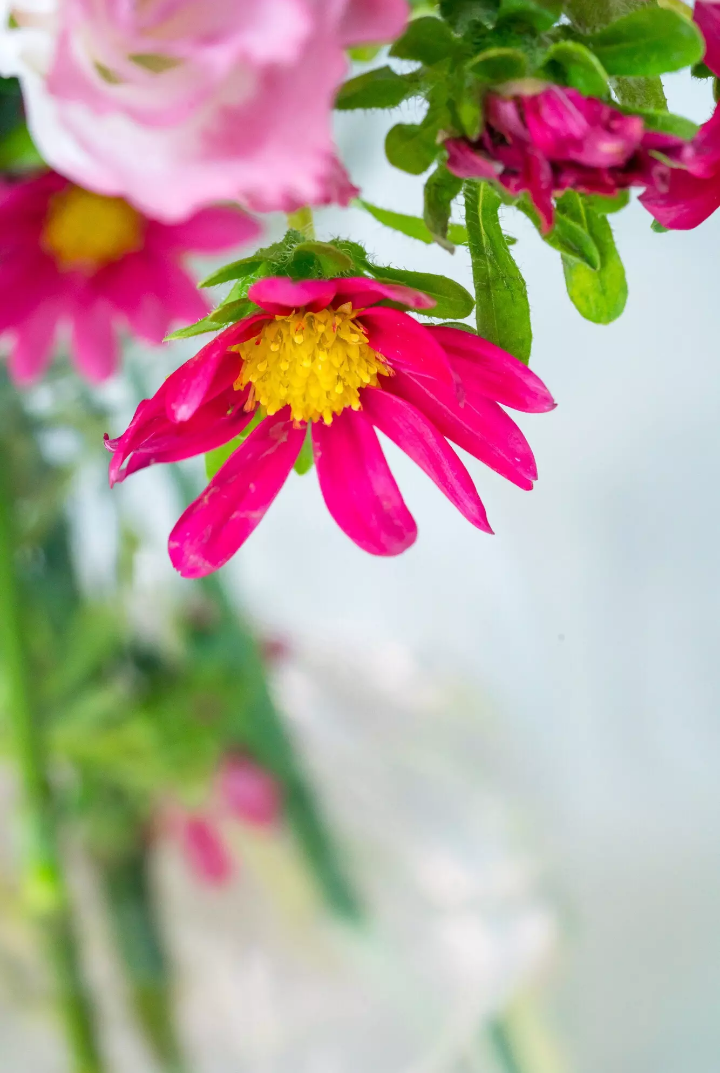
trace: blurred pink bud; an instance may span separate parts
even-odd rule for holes
[[[233,871],[233,863],[225,845],[213,826],[206,818],[196,814],[190,814],[185,817],[182,829],[183,845],[188,862],[195,875],[206,882],[216,885],[226,884],[231,878]]]
[[[224,762],[218,777],[218,791],[223,804],[235,818],[254,826],[269,826],[277,822],[281,811],[281,792],[277,781],[269,772],[259,766],[248,757],[230,757]]]

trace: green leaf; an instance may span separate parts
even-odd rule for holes
[[[301,476],[307,473],[312,467],[314,463],[311,428],[308,424],[306,436],[299,454],[294,464],[294,470]]]
[[[368,45],[364,46],[356,46],[347,49],[348,54],[352,60],[363,63],[372,61],[382,50],[382,46],[376,45]]]
[[[364,200],[358,199],[352,204],[363,209],[383,225],[429,245],[435,241],[433,235],[425,223],[421,218],[384,209]],[[448,230],[448,237],[455,246],[467,243],[467,235],[465,227],[459,224],[450,224]]]
[[[478,334],[476,329],[470,325],[464,322],[454,321],[446,321],[437,326],[442,327],[448,327],[467,332],[468,333],[477,335]]]
[[[609,93],[608,75],[594,53],[579,42],[567,40],[557,42],[546,52],[541,70],[554,80],[571,87],[588,96],[603,97]]]
[[[369,264],[370,271],[376,279],[382,282],[400,283],[424,292],[437,303],[431,310],[422,310],[422,316],[443,319],[462,320],[472,312],[474,305],[472,297],[467,290],[455,281],[441,275],[380,266]]]
[[[224,302],[208,315],[208,319],[217,326],[233,323],[245,318],[259,311],[259,307],[245,298],[239,298],[234,300],[228,300]]]
[[[440,0],[439,6],[441,15],[456,33],[463,34],[475,24],[481,27],[492,28],[496,23],[501,0]]]
[[[598,324],[608,324],[618,318],[625,308],[628,292],[625,271],[616,248],[611,228],[607,218],[598,214],[580,194],[569,192],[557,201],[561,211],[571,218],[590,234],[600,253],[601,262],[599,270],[593,271],[584,265],[564,257],[563,264],[567,290],[572,302],[584,318]]]
[[[295,252],[308,252],[314,254],[320,261],[322,265],[332,270],[337,276],[337,271],[348,272],[353,270],[353,259],[331,243],[316,241],[307,241],[297,245]]]
[[[498,21],[502,21],[512,18],[520,20],[528,24],[539,32],[544,32],[550,29],[558,20],[562,12],[562,0],[501,0]]]
[[[458,196],[462,187],[462,181],[450,173],[444,164],[440,164],[430,176],[427,181],[424,188],[424,206],[423,219],[434,240],[444,248],[452,252],[454,247],[448,236],[450,214],[453,200]]]
[[[395,42],[390,50],[390,55],[397,58],[418,61],[426,65],[432,65],[456,53],[459,43],[445,23],[431,15],[411,20],[405,33]]]
[[[263,259],[259,259],[254,255],[228,264],[216,270],[197,285],[202,288],[209,287],[233,280],[241,279],[247,276],[255,274],[264,263]]]
[[[519,49],[507,47],[495,47],[483,51],[470,61],[469,70],[479,78],[491,83],[499,83],[515,79],[523,78],[527,72],[527,56]]]
[[[477,328],[480,335],[511,353],[526,364],[531,353],[532,333],[526,283],[511,254],[499,221],[500,197],[490,183],[471,181],[464,183],[466,217],[475,291]]]
[[[701,33],[694,24],[671,10],[647,6],[634,11],[587,38],[586,42],[610,75],[639,76],[656,76],[692,65],[703,59],[704,43]]]
[[[388,132],[385,142],[385,150],[388,161],[399,169],[415,175],[422,174],[431,166],[439,150],[434,131],[422,125],[412,124],[397,124]]]
[[[217,332],[220,326],[218,322],[211,319],[212,314],[209,314],[193,324],[176,330],[167,335],[163,341],[167,342],[175,340],[189,338],[198,335],[211,332]]]
[[[37,149],[26,125],[21,123],[3,137],[0,143],[0,170],[23,171],[44,166],[44,161]]]
[[[585,200],[598,214],[603,215],[612,214],[622,210],[627,206],[630,200],[630,194],[629,190],[621,190],[618,194],[613,196],[593,195],[585,195]]]
[[[651,223],[651,230],[659,234],[667,233],[670,229],[662,224],[657,220],[653,220]]]
[[[349,80],[342,85],[336,97],[335,108],[341,110],[388,108],[396,107],[409,97],[418,92],[415,77],[398,75],[389,65],[363,73]]]
[[[699,129],[698,125],[692,121],[682,116],[664,111],[645,109],[635,109],[623,108],[622,110],[628,114],[636,114],[642,117],[647,129],[676,136],[685,140],[690,141],[694,138]]]
[[[544,233],[539,215],[528,198],[524,197],[516,203],[516,207],[530,219],[545,242],[566,257],[584,264],[594,271],[599,270],[601,263],[600,253],[594,241],[581,224],[576,222],[558,210],[555,214],[554,225],[551,231]]]

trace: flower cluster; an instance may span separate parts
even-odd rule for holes
[[[184,577],[200,577],[227,563],[257,526],[289,475],[309,432],[323,498],[335,522],[359,547],[375,555],[396,555],[416,541],[417,528],[386,462],[375,430],[380,430],[422,468],[461,513],[480,530],[491,532],[484,508],[467,469],[449,443],[449,439],[519,487],[530,490],[538,473],[528,441],[500,404],[528,412],[545,412],[555,405],[541,380],[511,355],[474,334],[450,327],[424,327],[404,311],[379,304],[387,300],[420,310],[433,304],[424,294],[360,277],[295,282],[278,276],[253,283],[248,296],[263,310],[227,329],[167,379],[152,398],[141,403],[126,433],[106,444],[113,453],[110,469],[111,484],[149,465],[187,458],[231,441],[259,416],[260,420],[178,521],[169,538],[170,560]]]
[[[497,180],[512,197],[528,192],[546,230],[553,227],[555,196],[569,189],[611,197],[630,187],[641,186],[664,194],[669,188],[672,165],[685,163],[691,152],[686,142],[675,136],[647,130],[640,116],[626,114],[600,100],[584,96],[576,90],[547,84],[532,92],[506,97],[492,92],[485,99],[485,126],[478,142],[454,138],[446,141],[449,170],[458,177]]]

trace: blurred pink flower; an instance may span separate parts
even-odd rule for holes
[[[399,555],[415,541],[418,530],[388,467],[375,428],[384,433],[421,467],[462,514],[480,530],[491,532],[484,508],[465,465],[447,441],[454,442],[519,487],[530,490],[538,474],[530,445],[499,403],[527,412],[547,412],[555,405],[539,378],[510,354],[472,333],[450,327],[425,327],[403,311],[378,304],[388,299],[414,308],[427,308],[434,303],[419,291],[362,277],[299,281],[274,276],[254,282],[248,296],[263,310],[225,330],[166,380],[152,399],[141,402],[127,431],[117,439],[108,441],[111,484],[150,464],[181,460],[231,442],[247,427],[257,406],[262,419],[215,475],[203,493],[187,508],[170,535],[169,552],[173,564],[185,578],[206,575],[226,563],[255,529],[280,490],[310,435],[320,486],[328,510],[341,529],[362,549],[374,555]]]
[[[720,0],[696,0],[694,11],[694,18],[705,39],[706,47],[704,62],[716,76],[720,76]]]
[[[267,827],[276,823],[281,813],[281,792],[278,782],[270,773],[246,756],[230,756],[223,762],[217,778],[217,791],[222,805],[237,819],[254,826]]]
[[[122,195],[153,217],[173,222],[212,202],[231,198],[257,210],[290,210],[306,203],[347,202],[355,191],[335,156],[331,133],[333,97],[348,68],[344,51],[350,45],[390,40],[401,32],[409,15],[406,0],[152,0],[139,4],[116,0],[7,0],[0,38],[0,71],[22,78],[31,131],[43,155],[54,168],[83,185],[108,195]]]
[[[513,197],[528,192],[547,232],[553,225],[555,196],[570,188],[585,193],[612,196],[631,186],[649,186],[655,189],[667,189],[671,167],[655,154],[680,161],[688,152],[688,144],[677,137],[645,130],[641,117],[625,114],[597,99],[584,96],[574,89],[551,85],[536,93],[511,97],[489,94],[485,100],[486,124],[478,142],[472,143],[463,139],[449,139],[446,143],[449,170],[461,178],[496,179]]]
[[[4,298],[0,310],[0,332],[11,334],[10,372],[16,381],[27,383],[39,378],[50,361],[58,328],[70,326],[70,348],[79,371],[92,381],[101,381],[114,373],[118,358],[117,329],[124,325],[135,335],[151,343],[160,343],[173,323],[186,323],[204,316],[208,307],[181,261],[188,252],[212,253],[234,247],[254,237],[259,230],[255,221],[234,207],[218,207],[202,210],[181,224],[168,225],[146,218],[122,199],[104,197],[74,185],[56,173],[50,172],[0,186],[0,284]]]
[[[209,820],[200,814],[188,814],[183,817],[181,828],[182,844],[190,867],[197,877],[211,884],[222,885],[230,880],[234,871],[233,862],[223,840]]]

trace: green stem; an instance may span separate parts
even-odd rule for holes
[[[53,968],[58,1009],[64,1024],[75,1073],[102,1073],[103,1066],[98,1047],[90,998],[83,980],[68,891],[63,872],[58,843],[55,810],[48,778],[43,736],[31,685],[32,673],[27,649],[20,591],[16,571],[16,529],[11,448],[5,438],[0,443],[0,643],[4,657],[8,695],[8,712],[24,796],[26,890],[30,907],[44,935],[48,958]]]
[[[302,233],[306,239],[315,239],[315,233],[312,208],[305,206],[288,215],[288,223],[289,227]]]
[[[524,1073],[513,1047],[512,1036],[505,1018],[499,1017],[489,1023],[488,1031],[489,1037],[500,1066],[505,1073]]]
[[[132,1005],[150,1047],[164,1073],[184,1073],[185,1067],[176,1033],[173,1012],[172,989],[162,935],[160,930],[150,881],[148,853],[140,834],[122,855],[108,859],[96,859],[112,924],[117,949],[124,972]]]

